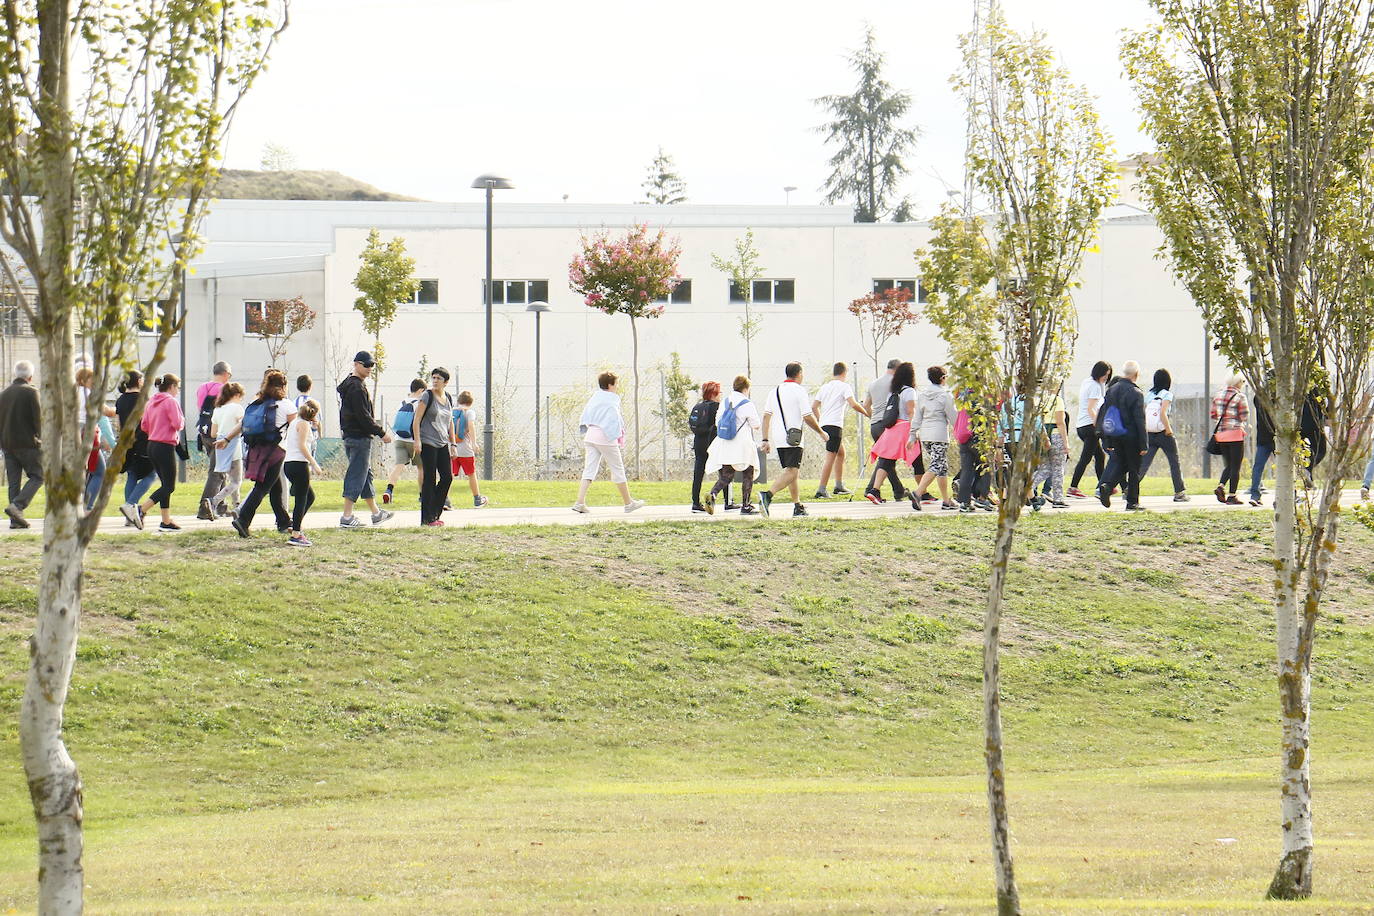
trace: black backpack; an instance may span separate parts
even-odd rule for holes
[[[715,420],[711,407],[716,402],[701,400],[691,409],[688,420],[689,429],[693,433],[699,435],[705,435],[715,430]]]
[[[876,441],[884,431],[896,425],[900,415],[900,409],[899,392],[892,392],[880,418],[872,422],[870,430],[872,438]]]
[[[200,406],[196,425],[198,450],[204,452],[208,450],[207,443],[211,443],[212,416],[216,405],[217,395],[206,395]]]

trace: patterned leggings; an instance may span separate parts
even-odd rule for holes
[[[1049,480],[1051,485],[1051,499],[1056,502],[1063,502],[1064,492],[1065,440],[1056,429],[1050,436],[1050,446],[1033,473],[1031,489],[1036,490],[1044,481]]]
[[[741,473],[741,505],[750,505],[755,474],[755,469],[752,465],[745,468]],[[710,491],[710,496],[713,497],[726,490],[736,474],[733,466],[726,465],[719,468],[717,481]]]

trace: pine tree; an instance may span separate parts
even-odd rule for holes
[[[826,142],[840,146],[829,162],[833,171],[821,189],[827,203],[853,199],[855,203],[855,222],[875,222],[889,213],[889,198],[895,193],[899,179],[908,172],[901,158],[914,147],[918,134],[917,128],[900,126],[912,105],[910,94],[895,90],[881,75],[885,56],[876,49],[874,31],[868,28],[862,48],[852,53],[849,62],[860,78],[853,94],[825,96],[815,100],[834,119],[816,129],[826,135]]]
[[[646,178],[642,185],[645,191],[646,202],[654,204],[678,204],[687,202],[685,181],[677,173],[672,157],[659,146],[658,153],[648,168]]]

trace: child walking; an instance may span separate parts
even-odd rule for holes
[[[211,420],[211,435],[214,445],[213,452],[216,472],[223,475],[224,484],[215,494],[202,502],[201,514],[210,518],[236,513],[239,504],[243,474],[243,453],[241,433],[236,433],[227,440],[223,438],[233,430],[240,429],[244,414],[244,389],[238,382],[228,382],[221,388]]]
[[[307,399],[298,409],[296,418],[290,422],[286,440],[286,455],[283,472],[289,484],[292,501],[291,526],[289,532],[288,545],[296,547],[311,547],[313,543],[303,534],[303,521],[315,500],[315,494],[311,485],[311,473],[322,474],[322,470],[314,456],[314,446],[316,438],[315,427],[320,407],[314,399]]]
[[[454,476],[466,475],[475,508],[482,508],[488,504],[488,499],[480,493],[478,480],[475,475],[475,460],[474,433],[476,426],[473,405],[473,397],[470,391],[462,391],[457,398],[457,406],[453,412],[457,441],[452,450],[452,468]]]

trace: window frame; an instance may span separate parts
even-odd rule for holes
[[[920,277],[874,277],[873,282],[873,291],[875,295],[885,289],[908,288],[912,294],[912,304],[926,304],[928,300],[928,292]],[[879,286],[884,283],[889,285],[885,287]]]
[[[765,300],[756,295],[750,300],[752,305],[796,305],[796,277],[778,277],[776,278],[759,278],[752,281],[751,291],[757,292],[758,284],[768,284],[770,298]],[[740,287],[732,280],[727,280],[727,297],[729,302],[742,304],[745,299],[736,296],[736,290]],[[780,284],[791,284],[791,293],[789,298],[785,300],[778,298]]]

